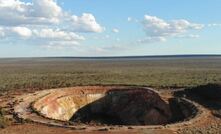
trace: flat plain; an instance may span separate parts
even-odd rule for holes
[[[170,88],[189,87],[211,83],[221,83],[221,56],[198,56],[183,57],[154,57],[150,58],[146,57],[136,58],[68,58],[38,58],[4,59],[0,59],[0,90],[3,91],[18,89],[43,89],[63,87],[69,87],[79,85],[143,85],[151,87],[164,88]]]

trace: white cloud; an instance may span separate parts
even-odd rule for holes
[[[191,34],[187,35],[179,35],[175,37],[182,38],[199,38],[200,36],[196,34]]]
[[[0,27],[0,37],[4,37],[5,35],[4,29]]]
[[[29,29],[25,27],[15,27],[11,28],[11,31],[19,35],[19,36],[27,38],[32,36],[32,31]]]
[[[69,48],[76,48],[74,47],[79,46],[79,42],[75,41],[49,41],[51,42],[47,42],[49,43],[42,46],[45,48],[50,49],[54,49],[59,50]]]
[[[191,30],[199,30],[203,28],[205,26],[201,24],[192,23],[186,20],[182,19],[178,20],[166,21],[155,16],[144,15],[144,19],[142,22],[143,28],[145,32],[148,37],[148,38],[143,40],[142,43],[145,40],[148,42],[153,39],[154,42],[159,39],[162,40],[160,39],[166,40],[167,37],[172,37],[181,36],[185,36],[182,34],[184,34]]]
[[[8,1],[4,0],[0,0],[0,5],[1,9],[4,8],[4,9],[8,9],[9,11],[9,9],[17,11],[24,12],[26,7],[26,6],[31,5],[30,3],[26,3],[16,0],[6,0]]]
[[[131,16],[130,18],[129,16],[127,19],[128,22],[131,22],[132,20]]]
[[[119,29],[115,28],[112,30],[112,32],[117,33],[119,33]]]
[[[71,32],[63,31],[59,29],[54,30],[52,29],[42,29],[40,30],[33,30],[33,36],[38,39],[44,40],[44,44],[47,48],[51,48],[53,47],[61,49],[62,48],[68,47],[72,47],[80,44],[80,41],[82,41],[86,39],[82,36],[78,35],[75,33]]]
[[[32,36],[32,32],[29,28],[25,27],[0,27],[0,36],[6,38],[14,37],[19,38],[30,38]]]
[[[165,42],[166,40],[166,38],[164,37],[146,37],[146,38],[138,40],[138,43],[143,43],[141,44],[145,43],[143,44],[147,43],[151,43],[160,42]]]
[[[80,44],[80,42],[86,39],[82,36],[78,34],[82,33],[89,32],[95,33],[99,33],[105,30],[100,24],[98,24],[94,15],[90,13],[84,13],[80,16],[74,15],[68,12],[63,9],[58,5],[56,0],[33,0],[30,2],[24,2],[21,0],[0,0],[0,35],[1,39],[11,38],[20,39],[28,39],[35,44],[40,43],[38,44],[43,44],[47,45],[51,47],[56,46],[57,48],[60,44],[61,47],[66,46],[71,46]]]
[[[104,28],[100,26],[101,25],[97,23],[95,18],[92,14],[88,13],[83,13],[83,15],[79,17],[75,15],[69,16],[70,15],[66,15],[67,17],[68,23],[69,21],[72,27],[72,30],[80,32],[96,32],[98,33],[103,31],[104,29]]]
[[[16,38],[17,40],[22,39],[28,39],[33,41],[35,43],[33,44],[38,44],[38,40],[40,42],[39,45],[44,45],[57,46],[57,48],[60,43],[61,47],[66,46],[78,45],[80,41],[86,40],[85,39],[85,38],[73,32],[63,31],[59,29],[52,29],[48,28],[40,29],[34,29],[32,30],[26,27],[0,27],[0,37],[7,38]]]
[[[82,36],[80,36],[72,32],[69,32],[63,31],[59,29],[53,30],[55,29],[42,29],[40,30],[33,30],[33,34],[34,33],[36,37],[41,38],[49,39],[58,40],[66,40],[70,41],[77,40],[82,40],[86,39]]]
[[[62,10],[60,6],[58,6],[56,2],[52,0],[33,0],[33,8],[31,9],[30,16],[39,17],[51,18],[56,17],[54,18],[61,16],[62,14]]]
[[[157,37],[161,36],[165,37],[166,36],[174,36],[185,33],[186,32],[189,30],[198,30],[203,28],[205,26],[201,24],[191,23],[188,21],[183,19],[179,20],[173,20],[168,22],[162,19],[158,18],[154,16],[145,15],[143,22],[143,26],[145,31],[148,36],[157,36]]]
[[[127,20],[129,22],[133,22],[138,23],[141,22],[137,19],[130,17],[128,17]]]
[[[68,27],[67,29],[77,32],[101,32],[105,29],[99,25],[96,21],[95,17],[91,14],[89,13],[85,13],[84,12],[82,16],[71,15],[73,14],[68,13],[61,8],[54,0],[34,0],[30,3],[26,3],[19,0],[0,0],[0,25],[5,26],[10,26],[31,25],[43,25],[50,26],[54,25],[57,26],[61,26],[65,25]]]
[[[59,15],[60,17],[62,14],[62,9],[52,0],[33,0],[33,3],[26,3],[19,0],[0,0],[0,13],[1,11],[0,18],[0,24],[8,26],[25,25],[27,24],[32,25],[46,24],[53,23],[58,23],[59,19]]]
[[[221,27],[221,23],[211,23],[213,24],[208,24],[208,27]]]

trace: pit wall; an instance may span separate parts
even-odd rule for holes
[[[68,90],[63,89],[61,92],[52,92],[48,95],[44,97],[40,98],[31,104],[32,109],[40,115],[47,118],[63,121],[69,121],[77,111],[78,110],[87,105],[102,98],[107,94],[104,93],[108,90],[100,90],[96,93],[87,92],[79,95],[73,95],[73,93]],[[195,117],[199,113],[198,109],[194,103],[188,100],[181,98],[170,98],[168,101],[170,107],[173,114],[171,121],[167,124],[169,125],[174,123],[178,124],[182,122],[183,121],[187,121]],[[97,93],[100,92],[102,93]]]
[[[183,98],[171,98],[170,100],[169,98],[169,103],[172,114],[173,114],[170,124],[180,122],[187,121],[195,117],[200,112],[197,107],[193,102],[190,102],[190,101]]]
[[[100,94],[96,93],[98,94],[75,95],[67,96],[56,98],[52,98],[54,99],[49,101],[49,99],[45,97],[44,97],[32,104],[33,109],[43,116],[47,118],[63,121],[69,121],[78,110],[93,102],[97,101],[105,96],[105,94]],[[184,99],[178,98],[170,98],[169,101],[170,108],[172,112],[172,116],[171,120],[169,124],[184,121],[186,121],[194,117],[198,112],[198,110],[194,104]],[[42,103],[42,102],[46,102],[47,103]]]
[[[56,98],[51,99],[53,100],[48,101],[49,98],[46,98],[44,97],[38,101],[35,102],[32,107],[40,114],[45,117],[57,120],[64,121],[69,121],[75,113],[76,112],[81,108],[91,103],[104,97],[106,95],[104,94],[88,94],[86,95],[77,95],[67,96]]]

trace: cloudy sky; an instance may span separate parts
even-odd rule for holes
[[[0,57],[32,57],[55,56],[115,56],[138,55],[163,55],[186,54],[221,54],[221,0],[185,0],[181,1],[175,0],[112,0],[108,1],[100,0],[0,0]]]

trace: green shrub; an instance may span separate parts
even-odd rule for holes
[[[4,128],[10,125],[11,123],[11,121],[9,119],[2,116],[0,116],[0,128]]]
[[[0,128],[4,128],[10,125],[11,124],[11,120],[9,119],[4,117],[5,112],[1,107],[0,109]]]

